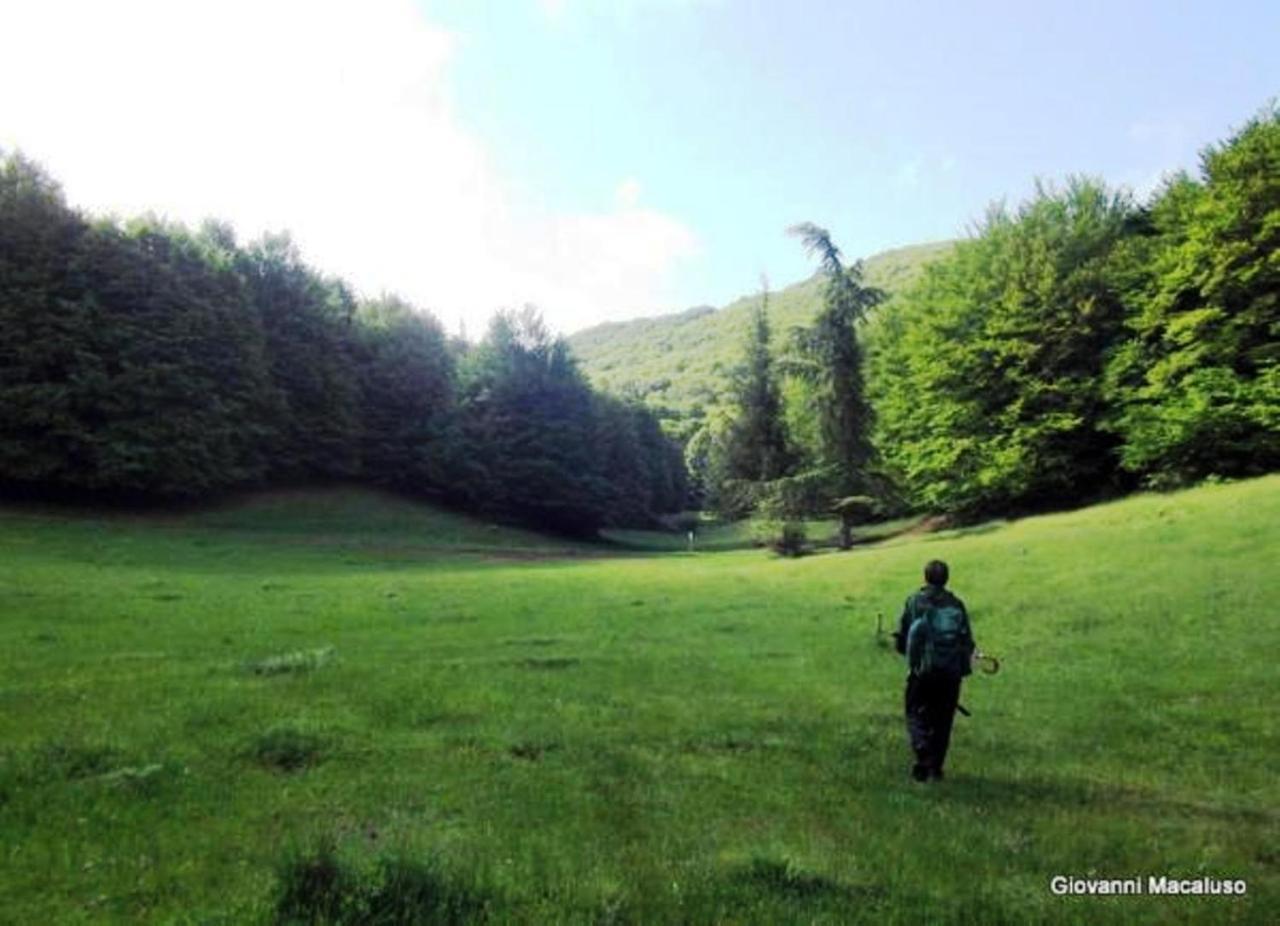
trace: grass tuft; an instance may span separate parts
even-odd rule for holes
[[[455,924],[479,922],[486,918],[490,908],[489,899],[472,887],[446,875],[437,864],[396,856],[383,856],[370,868],[362,868],[341,858],[332,842],[323,842],[313,851],[288,858],[278,871],[279,886],[273,916],[277,924],[323,923],[364,924]]]
[[[267,768],[288,773],[299,771],[319,763],[323,754],[325,742],[320,736],[294,726],[283,725],[269,729],[254,740],[247,751],[248,755],[259,764]]]
[[[509,753],[513,758],[534,762],[538,761],[547,753],[559,749],[559,743],[520,742],[509,747]]]
[[[285,861],[278,872],[279,888],[275,906],[275,922],[282,924],[305,923],[340,923],[349,897],[357,891],[357,879],[338,858],[333,843],[326,841],[309,853],[292,856]]]
[[[106,774],[118,766],[122,759],[122,753],[113,746],[96,744],[92,745],[62,741],[52,741],[38,748],[33,757],[31,776],[34,780],[75,780]]]
[[[748,887],[770,894],[796,900],[810,900],[824,898],[844,898],[852,893],[849,888],[824,876],[805,871],[792,863],[757,857],[736,873],[732,880]]]
[[[335,653],[335,648],[331,646],[317,649],[295,651],[273,656],[247,664],[248,672],[256,675],[269,676],[283,674],[308,672],[323,666],[332,659]]]
[[[103,782],[135,796],[148,798],[159,794],[165,785],[188,773],[184,765],[171,761],[160,763],[154,763],[141,766],[126,766],[114,769],[100,777]]]
[[[580,663],[579,659],[572,657],[552,657],[548,658],[525,658],[514,663],[517,667],[536,670],[563,670],[575,667]]]

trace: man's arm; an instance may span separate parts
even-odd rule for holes
[[[906,600],[900,620],[898,631],[894,634],[895,648],[898,654],[906,655],[906,645],[908,633],[914,616],[912,606],[914,599],[914,594]]]
[[[967,609],[962,600],[957,597],[956,600],[964,617],[964,626],[971,652],[977,650],[976,642],[973,635],[971,621]]]

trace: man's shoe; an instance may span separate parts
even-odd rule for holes
[[[914,781],[921,782],[926,782],[929,778],[929,769],[925,766],[917,764],[912,767],[911,774]]]
[[[930,770],[930,779],[937,781],[942,781],[944,778],[944,774],[942,768],[934,768]]]

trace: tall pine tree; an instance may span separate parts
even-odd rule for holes
[[[735,377],[734,390],[736,413],[726,443],[725,475],[731,479],[758,482],[772,481],[786,474],[793,458],[786,433],[780,390],[769,349],[768,291],[765,285],[760,304],[753,317],[746,345],[745,362]]]
[[[828,231],[811,223],[801,223],[788,230],[800,239],[810,255],[818,256],[826,279],[822,307],[812,325],[794,332],[790,370],[810,387],[818,412],[820,444],[818,455],[824,492],[830,502],[874,491],[869,471],[873,456],[872,413],[864,382],[863,355],[857,325],[886,297],[881,290],[863,285],[861,262],[846,266]],[[842,528],[841,545],[847,548],[851,543],[848,523]]]

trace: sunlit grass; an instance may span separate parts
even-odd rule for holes
[[[1280,536],[1280,477],[952,533],[785,560],[759,551],[625,556],[521,533],[525,554],[484,525],[367,495],[292,496],[285,505],[160,519],[0,513],[0,833],[0,920],[19,922],[257,922],[361,908],[512,922],[1131,922],[1271,921],[1277,897],[1277,784],[1275,562]],[[875,641],[876,613],[891,623],[928,557],[948,559],[982,645],[1005,658],[1002,674],[967,682],[946,783],[925,789],[911,782],[900,714],[902,664]],[[1246,878],[1247,898],[1055,898],[1047,887],[1052,874],[1129,878],[1147,873]]]

